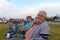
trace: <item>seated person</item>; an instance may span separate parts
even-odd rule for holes
[[[49,35],[50,33],[50,29],[48,24],[46,20],[47,13],[44,11],[39,11],[35,22],[36,22],[36,26],[34,26],[29,30],[26,32],[25,36],[26,38],[23,40],[48,40]],[[29,37],[27,37],[27,36],[28,36]]]
[[[6,38],[13,38],[13,36],[15,33],[15,27],[11,25],[13,25],[13,23],[12,22],[8,22],[9,28],[6,34]]]
[[[14,36],[15,32],[12,30],[11,30],[6,33],[6,37],[7,39],[15,37]]]
[[[29,37],[27,38],[31,37],[29,35],[31,31],[31,29],[32,31],[35,25],[36,27],[36,22],[33,22],[33,23],[29,29],[26,33],[24,37]],[[27,36],[27,34],[28,34],[28,35]]]
[[[27,30],[31,27],[32,21],[32,17],[31,16],[27,16],[27,20],[28,22],[24,25],[23,25],[21,30],[20,28],[20,33],[21,33],[25,34]]]
[[[26,30],[27,30],[31,27],[32,21],[32,17],[31,16],[27,16],[27,20],[28,22],[25,26]]]

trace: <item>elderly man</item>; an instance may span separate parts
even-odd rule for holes
[[[50,33],[50,29],[49,27],[48,24],[45,19],[46,19],[47,13],[45,11],[40,11],[37,16],[37,19],[36,19],[36,26],[30,30],[30,32],[29,35],[27,34],[26,35],[28,35],[29,37],[26,37],[25,40],[47,40]],[[29,31],[29,30],[28,30]],[[28,33],[28,32],[27,33]]]

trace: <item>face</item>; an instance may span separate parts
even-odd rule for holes
[[[30,18],[27,19],[29,23],[30,22],[33,20]]]
[[[37,16],[36,23],[38,24],[42,23],[45,19],[45,14],[43,12],[39,12],[39,14]]]

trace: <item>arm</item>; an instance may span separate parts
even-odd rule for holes
[[[47,40],[49,35],[50,34],[40,34],[40,37],[36,38],[30,38],[30,40],[41,40],[46,39]]]
[[[33,40],[41,40],[46,39],[47,40],[49,36],[50,30],[48,26],[43,26],[39,29],[41,30],[37,30],[39,31],[39,35],[38,33],[39,37],[33,38],[30,39]]]

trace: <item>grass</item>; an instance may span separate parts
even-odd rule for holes
[[[51,29],[50,34],[50,35],[48,40],[60,40],[60,23],[56,22],[48,22],[50,27],[50,31]],[[0,40],[6,40],[5,37],[5,33],[7,32],[8,28],[7,24],[0,24]]]
[[[54,22],[49,22],[50,30],[51,30],[50,33],[49,40],[60,40],[60,23],[56,22],[52,23]]]
[[[0,40],[5,40],[5,35],[8,29],[8,28],[7,24],[0,24]]]

